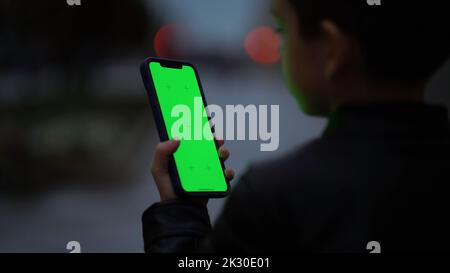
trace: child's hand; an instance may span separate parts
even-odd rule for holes
[[[151,170],[152,174],[159,192],[161,201],[164,201],[178,198],[173,189],[172,184],[168,170],[169,156],[173,154],[177,149],[180,143],[180,140],[172,140],[160,143],[156,147],[153,159]],[[221,159],[225,161],[229,158],[230,153],[227,149],[223,147],[224,141],[222,140],[217,140],[218,146],[220,147],[218,151]],[[231,169],[226,169],[225,172],[226,177],[231,181],[234,177],[234,171]],[[208,200],[207,198],[193,198],[194,201],[197,201],[203,204],[206,204]]]

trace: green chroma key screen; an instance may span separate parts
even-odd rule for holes
[[[178,105],[186,105],[190,110],[190,127],[191,137],[188,139],[181,138],[180,146],[174,154],[174,158],[183,190],[187,192],[225,192],[227,189],[227,185],[211,130],[206,130],[203,133],[203,125],[208,123],[208,118],[201,114],[202,124],[202,132],[196,132],[202,135],[200,140],[194,139],[194,98],[202,98],[195,71],[192,67],[185,65],[179,68],[166,67],[157,62],[150,62],[149,66],[154,85],[169,139],[173,139],[171,129],[175,122],[180,119],[180,116],[174,117],[171,116],[172,109]],[[206,110],[202,101],[202,113]]]

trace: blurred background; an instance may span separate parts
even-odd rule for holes
[[[65,0],[47,1],[1,0],[0,5],[0,252],[68,252],[65,245],[70,241],[80,241],[82,252],[143,252],[140,217],[143,211],[159,198],[150,173],[150,165],[154,147],[158,142],[158,137],[139,72],[139,66],[144,57],[155,56],[185,59],[195,64],[198,68],[208,102],[223,106],[227,104],[253,104],[280,105],[280,146],[276,152],[260,152],[260,141],[228,141],[226,145],[233,153],[226,165],[235,169],[238,177],[250,163],[279,156],[321,134],[326,120],[304,116],[298,109],[283,82],[277,48],[280,41],[273,29],[274,23],[270,16],[270,0],[147,0],[81,0],[81,6],[69,6]],[[450,63],[446,65],[429,84],[428,101],[450,106]],[[224,200],[211,200],[208,206],[213,221],[218,217]]]

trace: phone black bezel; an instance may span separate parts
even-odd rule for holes
[[[144,60],[140,66],[140,70],[144,83],[145,88],[147,92],[147,96],[153,112],[154,119],[156,123],[160,141],[165,141],[169,140],[166,127],[163,118],[152,77],[150,73],[149,64],[152,62],[156,62],[165,67],[181,68],[184,65],[192,67],[196,76],[202,98],[203,103],[205,107],[208,105],[206,101],[202,86],[197,69],[194,65],[185,61],[151,57]],[[178,196],[191,197],[197,197],[220,198],[226,197],[230,191],[230,181],[225,175],[225,166],[223,160],[219,157],[227,187],[227,190],[223,192],[210,192],[206,191],[196,192],[188,192],[183,189],[176,166],[175,161],[173,156],[170,156],[169,161],[169,172],[174,190]],[[214,128],[211,128],[213,135],[217,151],[218,147],[214,132]],[[207,112],[208,118],[211,115]]]

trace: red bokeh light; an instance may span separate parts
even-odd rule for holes
[[[167,58],[173,58],[178,55],[175,48],[176,40],[177,26],[174,24],[167,24],[169,25],[162,26],[157,32],[154,38],[153,47],[155,52],[158,57]]]
[[[262,64],[273,64],[277,63],[280,59],[279,47],[281,41],[279,36],[274,29],[274,28],[266,26],[262,26],[254,29],[248,33],[245,39],[244,46],[245,49],[250,58],[256,62]]]

